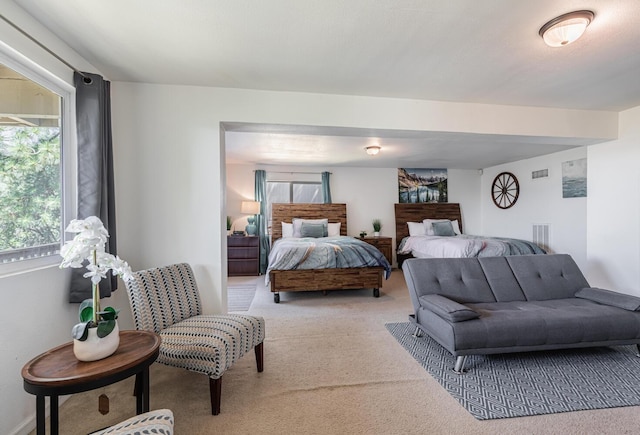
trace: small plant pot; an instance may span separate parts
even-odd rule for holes
[[[380,236],[380,232],[374,232],[373,235],[374,237],[378,237]]]
[[[119,329],[117,321],[115,327],[111,333],[105,337],[101,338],[97,336],[97,328],[95,327],[88,329],[88,336],[86,340],[82,341],[74,339],[74,343],[73,348],[74,354],[78,360],[87,362],[99,360],[107,357],[113,354],[117,349],[119,345]]]

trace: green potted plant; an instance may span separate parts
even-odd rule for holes
[[[62,261],[59,268],[79,268],[86,267],[87,271],[83,276],[92,280],[92,298],[81,302],[79,309],[79,323],[72,328],[72,335],[74,339],[74,353],[80,361],[92,361],[104,358],[115,352],[119,343],[119,332],[116,320],[118,312],[113,307],[107,307],[103,310],[100,309],[100,300],[99,283],[102,278],[106,278],[109,271],[116,276],[120,276],[125,280],[131,278],[131,270],[128,264],[120,258],[105,251],[106,242],[109,235],[101,220],[94,215],[83,220],[72,220],[65,231],[76,234],[72,240],[65,243],[61,250]]]
[[[372,224],[374,232],[374,237],[378,237],[380,235],[380,231],[382,226],[380,219],[374,219],[372,222]]]
[[[226,219],[226,228],[229,234],[232,228],[232,220],[231,216],[227,216]]]

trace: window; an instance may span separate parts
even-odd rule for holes
[[[74,205],[65,203],[64,198],[72,198],[72,179],[76,172],[71,169],[72,158],[65,153],[63,133],[63,119],[70,109],[62,103],[71,95],[69,90],[34,71],[34,67],[7,57],[0,50],[0,274],[6,274],[58,262],[66,213]]]
[[[322,182],[292,181],[267,181],[267,208],[266,212],[269,217],[269,227],[271,227],[271,205],[274,203],[323,203],[322,190]]]

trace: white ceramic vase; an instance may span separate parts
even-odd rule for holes
[[[89,328],[88,332],[88,336],[86,340],[82,341],[75,339],[73,347],[74,354],[78,360],[87,362],[99,360],[107,357],[113,354],[117,349],[119,345],[119,329],[117,321],[115,327],[111,333],[105,337],[101,338],[97,337],[97,328]]]
[[[380,233],[381,232],[375,232],[373,233],[374,237],[379,237]]]

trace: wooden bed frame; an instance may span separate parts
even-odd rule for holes
[[[270,270],[270,289],[274,296],[274,301],[278,304],[280,300],[279,291],[320,291],[336,290],[373,288],[373,297],[379,297],[379,290],[382,286],[383,281],[384,267],[373,267],[326,269],[292,270]],[[272,204],[272,243],[281,238],[282,234],[281,222],[291,223],[293,218],[312,219],[328,218],[329,223],[341,223],[340,235],[347,236],[347,221],[346,204]]]
[[[463,232],[463,225],[460,207],[460,203],[395,203],[395,210],[396,238],[396,252],[402,240],[409,235],[407,222],[421,222],[425,219],[441,219],[458,220],[461,232]],[[404,260],[408,258],[412,258],[412,254],[396,254],[398,266],[400,269]]]

